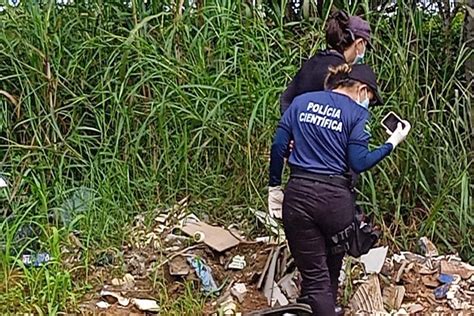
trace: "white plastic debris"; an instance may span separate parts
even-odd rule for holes
[[[132,302],[139,310],[147,312],[154,312],[156,313],[160,311],[160,307],[159,306],[155,300],[147,299],[132,299]]]
[[[371,249],[370,250],[367,254],[360,256],[360,260],[364,265],[366,273],[380,273],[381,270],[385,261],[386,256],[388,251],[388,247],[380,247]]]
[[[230,290],[232,295],[241,303],[244,301],[245,294],[247,293],[247,289],[244,283],[235,283],[231,290]]]
[[[246,263],[245,258],[244,256],[237,255],[233,257],[231,262],[228,267],[229,269],[240,270],[241,270],[246,267]]]
[[[110,306],[110,304],[104,301],[100,301],[96,303],[96,306],[101,309],[108,309]]]
[[[129,305],[130,301],[131,300],[125,297],[124,297],[119,293],[103,290],[102,290],[100,294],[103,299],[108,301],[114,302],[118,302],[118,304],[125,307]]]
[[[16,7],[20,4],[20,0],[8,0],[8,4],[11,6]]]
[[[0,188],[6,188],[8,186],[5,180],[1,177],[0,178]]]

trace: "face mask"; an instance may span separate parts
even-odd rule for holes
[[[360,55],[358,52],[354,60],[353,64],[359,64],[363,63],[363,61],[365,53],[365,46],[364,44],[364,49],[362,53]]]
[[[366,89],[365,92],[365,99],[361,100],[360,99],[360,91],[359,94],[359,101],[357,101],[358,104],[364,108],[368,109],[370,101],[368,97],[368,94]]]

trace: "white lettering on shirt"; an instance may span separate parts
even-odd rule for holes
[[[300,113],[299,120],[300,122],[313,124],[333,131],[342,132],[342,123],[340,120],[341,113],[341,109],[335,108],[328,105],[323,106],[323,105],[313,102],[309,102],[307,106],[306,112]]]

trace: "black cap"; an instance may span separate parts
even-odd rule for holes
[[[373,105],[382,105],[384,104],[379,92],[376,80],[376,76],[371,67],[366,64],[355,64],[357,65],[352,65],[352,69],[348,75],[349,78],[360,82],[365,84],[370,87],[375,96],[375,101],[370,102]]]

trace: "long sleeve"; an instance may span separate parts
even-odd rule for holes
[[[279,126],[276,131],[272,146],[271,145],[270,164],[270,170],[269,187],[281,185],[282,169],[283,171],[285,154],[287,151],[288,147],[291,137],[291,133],[286,128]]]
[[[356,173],[360,173],[369,169],[376,165],[379,162],[388,155],[389,155],[393,148],[392,144],[386,143],[374,150],[370,152],[367,146],[355,143],[351,143],[348,147],[348,155],[349,165]]]

